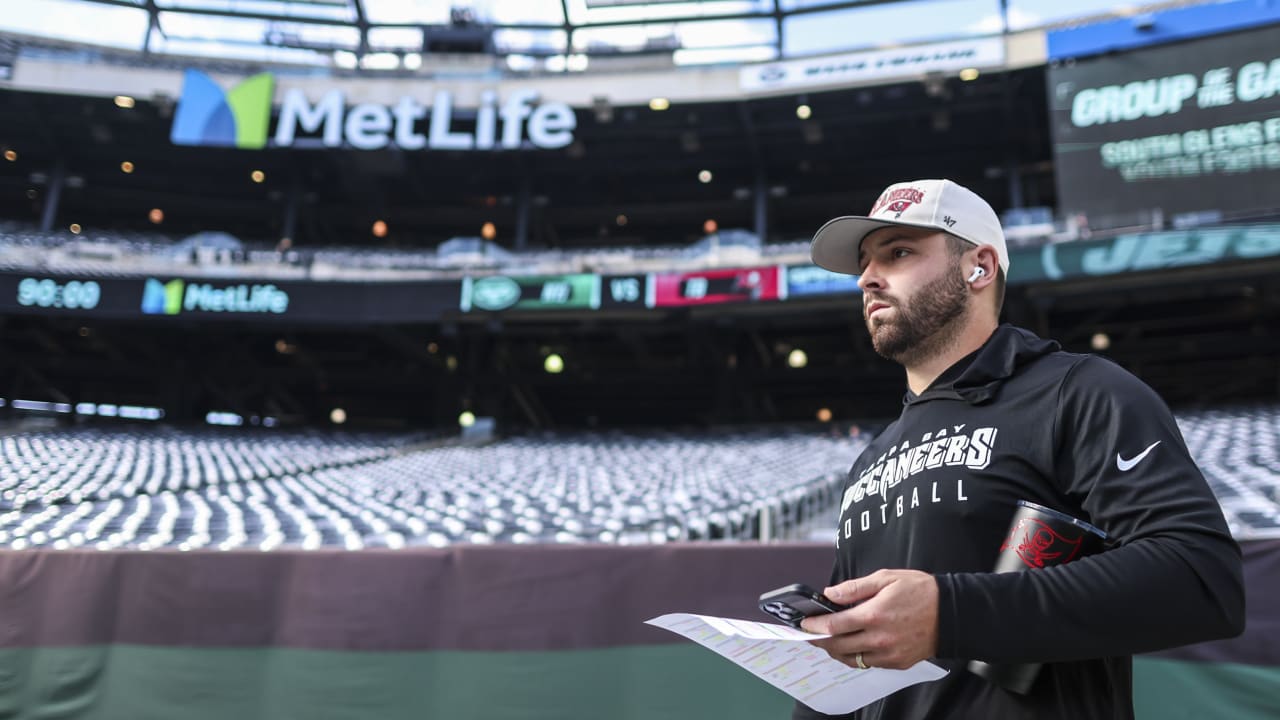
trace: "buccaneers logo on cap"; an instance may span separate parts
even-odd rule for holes
[[[896,214],[895,218],[899,216],[913,204],[923,203],[924,192],[918,189],[910,187],[892,189],[883,193],[872,208],[870,215],[875,215],[882,212],[891,212]]]
[[[1028,518],[1019,521],[1001,547],[1002,552],[1009,549],[1013,549],[1025,565],[1032,568],[1038,568],[1065,563],[1073,559],[1080,550],[1083,539],[1083,530],[1080,536],[1073,538],[1066,537],[1042,521]]]

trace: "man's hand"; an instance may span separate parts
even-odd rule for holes
[[[934,576],[920,571],[891,569],[880,571],[824,589],[823,594],[834,602],[847,605],[860,603],[842,612],[811,617],[804,620],[802,626],[804,630],[834,636],[811,642],[827,651],[834,659],[857,668],[857,655],[868,666],[902,670],[934,655],[937,650],[938,620],[938,588]]]

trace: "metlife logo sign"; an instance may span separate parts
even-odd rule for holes
[[[289,294],[270,284],[241,284],[222,287],[216,287],[208,283],[197,283],[176,279],[165,282],[150,277],[146,282],[141,303],[142,313],[154,315],[177,315],[184,312],[246,314],[284,314],[289,306]]]
[[[164,283],[158,280],[149,278],[146,282],[141,305],[142,312],[146,314],[154,314],[175,315],[181,313],[183,295],[185,284],[183,280],[177,279]]]
[[[573,143],[577,117],[569,104],[554,102],[539,104],[537,92],[518,89],[502,101],[494,91],[481,92],[478,108],[456,113],[454,95],[445,89],[435,92],[430,107],[409,96],[403,96],[393,105],[363,103],[348,107],[342,90],[330,90],[314,103],[297,87],[283,93],[273,138],[269,134],[275,78],[267,73],[251,76],[225,92],[207,73],[188,69],[171,128],[171,141],[178,145],[261,149],[265,147],[347,147],[359,150],[376,150],[394,146],[402,150],[484,150],[557,149]]]
[[[195,70],[186,70],[182,94],[176,109],[171,130],[171,140],[174,144],[259,149],[266,145],[270,116],[274,79],[268,72],[251,76],[225,93],[206,73]]]

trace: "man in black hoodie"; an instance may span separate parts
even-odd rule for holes
[[[805,629],[834,636],[814,643],[853,667],[905,668],[928,658],[950,670],[946,678],[906,688],[851,715],[859,720],[1132,718],[1131,654],[1240,634],[1244,625],[1244,599],[1240,550],[1230,536],[1221,509],[1191,457],[1169,410],[1147,385],[1106,359],[1063,352],[1057,344],[998,321],[1009,258],[999,221],[991,207],[974,193],[946,179],[899,183],[886,189],[867,216],[835,218],[818,231],[811,246],[814,263],[833,271],[859,275],[865,322],[877,352],[905,366],[908,389],[901,414],[854,462],[843,496],[832,582],[825,595],[853,608],[804,621]],[[1109,536],[1106,551],[1063,565],[1002,575],[991,571],[1019,499],[1053,508],[1095,525]],[[1045,663],[1028,693],[1014,693],[966,669],[970,661]],[[826,717],[798,704],[794,718]]]

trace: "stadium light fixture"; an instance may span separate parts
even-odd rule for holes
[[[796,107],[796,116],[802,120],[808,120],[812,115],[812,110],[810,106],[806,104],[802,104]]]
[[[705,169],[698,172],[698,179],[701,183],[706,184],[710,183],[713,179],[713,175],[711,171]]]
[[[124,109],[131,109],[135,107],[136,102],[133,97],[125,95],[119,95],[114,97],[114,102],[117,107]]]
[[[207,424],[225,426],[242,426],[244,422],[244,418],[240,415],[232,412],[211,411],[206,414],[205,420]],[[110,406],[98,405],[98,415],[104,415],[103,411],[104,407],[111,407],[113,416],[116,410],[114,406]]]
[[[976,80],[980,75],[980,71],[976,68],[964,68],[959,73],[959,77],[961,80],[966,82]]]
[[[250,174],[251,180],[255,183],[259,184],[265,182],[265,174],[263,171],[254,169]]]
[[[344,424],[347,420],[347,412],[342,407],[336,407],[331,410],[329,417],[331,422],[336,425]]]
[[[134,163],[127,160],[120,163],[120,170],[126,174],[131,174],[135,168]]]
[[[4,158],[10,162],[14,162],[18,159],[18,155],[15,151],[11,149],[7,149],[4,153]]]
[[[807,366],[808,361],[807,352],[797,348],[790,351],[787,360],[788,365],[792,368],[797,369]]]
[[[649,106],[652,111],[664,111],[670,108],[670,100],[664,97],[654,97],[649,102]]]
[[[458,417],[458,425],[464,428],[468,428],[474,425],[476,418],[474,414],[470,411],[463,411]]]
[[[819,421],[824,423],[832,421],[832,411],[828,408],[824,407],[817,410],[816,416]]]

